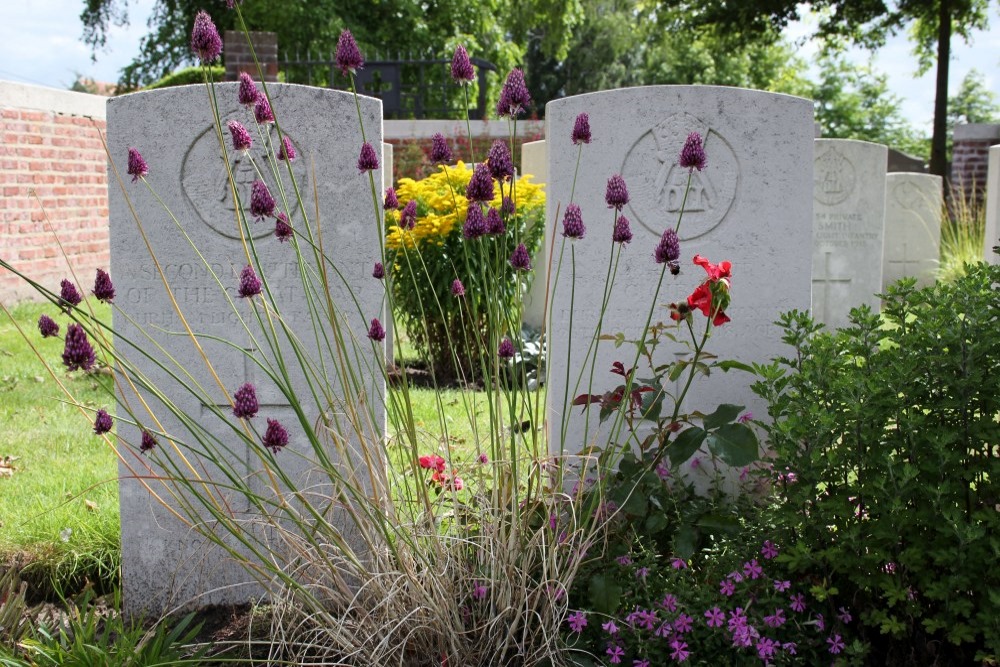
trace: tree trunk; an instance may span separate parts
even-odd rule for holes
[[[940,0],[938,15],[938,33],[936,87],[930,165],[930,173],[944,177],[946,185],[949,177],[946,149],[947,141],[948,84],[949,77],[950,45],[952,30],[952,0]]]

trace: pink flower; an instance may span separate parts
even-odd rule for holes
[[[610,635],[614,635],[618,633],[619,629],[612,619],[607,622],[601,625],[602,629],[606,631]]]
[[[617,664],[621,663],[621,660],[624,655],[624,650],[619,646],[615,645],[611,645],[606,649],[606,653],[609,657],[609,662],[613,664]]]
[[[736,585],[732,580],[727,578],[720,582],[720,592],[730,598],[735,592]]]
[[[840,634],[835,634],[825,640],[829,645],[829,652],[832,654],[839,654],[846,646]]]
[[[676,570],[686,569],[687,565],[686,561],[678,557],[674,557],[671,562],[671,567]]]
[[[725,615],[718,606],[711,608],[704,613],[707,620],[707,626],[717,628],[723,626],[725,619]]]
[[[684,634],[690,631],[692,627],[694,619],[687,614],[681,613],[674,622],[674,628],[677,633]]]
[[[660,605],[672,613],[677,611],[677,598],[672,594],[667,593],[661,601]]]
[[[749,562],[744,563],[743,569],[747,577],[754,580],[760,577],[763,572],[762,568],[756,559],[753,559]]]
[[[675,639],[669,644],[672,650],[671,654],[671,658],[679,662],[685,662],[691,653],[687,650],[688,644],[677,639]]]
[[[419,457],[418,462],[421,468],[429,469],[433,469],[439,472],[444,472],[446,465],[446,460],[437,455],[428,455]]]
[[[487,455],[488,454],[482,453],[478,456],[478,460],[481,464],[485,464],[488,463],[489,459]]]
[[[763,544],[761,551],[765,558],[766,559],[773,559],[778,555],[779,551],[778,547],[771,542],[770,540],[766,540]]]
[[[849,611],[844,607],[840,607],[837,616],[840,621],[846,624],[850,623],[853,618]]]
[[[798,613],[802,613],[806,608],[805,600],[803,594],[798,593],[790,597],[791,605],[792,610]]]
[[[485,598],[488,590],[486,586],[478,582],[473,585],[472,596],[474,600],[481,600]]]
[[[784,592],[790,588],[790,581],[786,580],[782,581],[780,580],[774,580],[774,587],[777,592]]]
[[[567,622],[573,632],[580,633],[582,630],[588,623],[585,612],[577,611],[575,613],[571,614],[567,617]]]

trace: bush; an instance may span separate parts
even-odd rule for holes
[[[204,83],[206,74],[203,67],[195,66],[180,69],[165,76],[144,88],[146,90],[158,89],[176,86],[198,84]],[[208,67],[211,71],[211,77],[216,81],[221,81],[225,73],[225,68],[221,66]]]
[[[995,564],[1000,544],[999,493],[997,487],[1000,438],[1000,301],[997,297],[1000,268],[977,264],[954,283],[917,290],[906,280],[888,290],[881,319],[865,308],[852,311],[852,326],[833,334],[822,332],[805,313],[793,312],[782,317],[786,341],[794,347],[794,356],[761,370],[766,378],[754,388],[771,403],[772,424],[768,429],[778,479],[772,516],[791,568],[829,592],[837,591],[858,610],[876,664],[963,664],[995,657],[1000,649],[1000,579]]]

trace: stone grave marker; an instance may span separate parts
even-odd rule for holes
[[[848,316],[851,308],[866,304],[877,310],[881,304],[877,296],[881,289],[885,216],[887,147],[859,140],[819,139],[815,143],[814,174],[814,224],[812,313],[816,321],[825,324],[830,330],[848,325]]]
[[[524,143],[521,147],[521,174],[528,174],[532,176],[532,183],[546,185],[548,165],[545,140]],[[539,271],[528,293],[525,298],[523,320],[525,325],[538,329],[542,328],[544,321],[544,317],[546,282],[543,270]],[[545,232],[542,238],[541,246],[532,261],[532,267],[548,267],[548,251],[551,238],[551,224],[546,224]]]
[[[244,602],[263,591],[225,550],[213,544],[191,526],[192,521],[215,533],[238,554],[247,548],[227,535],[201,506],[194,521],[183,510],[192,497],[161,480],[173,470],[214,480],[203,487],[218,512],[244,527],[246,538],[280,552],[282,544],[261,516],[264,511],[230,488],[225,471],[248,484],[266,503],[275,501],[274,478],[265,470],[263,446],[249,446],[235,436],[241,423],[232,417],[229,398],[245,381],[255,384],[261,409],[251,423],[261,438],[270,418],[279,420],[289,433],[289,445],[274,455],[282,470],[315,504],[334,493],[302,423],[319,424],[320,447],[345,477],[364,469],[358,460],[363,446],[376,453],[384,431],[383,351],[366,339],[370,318],[381,316],[384,285],[370,276],[382,243],[375,221],[368,178],[356,168],[362,142],[353,97],[345,92],[273,83],[268,86],[282,129],[297,148],[298,158],[291,163],[303,196],[308,225],[295,203],[285,163],[279,163],[292,226],[301,235],[322,236],[324,250],[343,274],[343,282],[331,274],[329,293],[356,378],[342,378],[314,327],[333,332],[329,317],[315,325],[315,311],[327,303],[310,248],[300,241],[310,287],[304,287],[293,243],[276,240],[273,220],[250,221],[251,233],[244,246],[224,160],[233,164],[237,189],[243,206],[249,209],[254,171],[247,156],[233,153],[228,130],[222,156],[205,87],[187,86],[126,95],[108,100],[108,143],[141,226],[136,221],[114,175],[110,172],[111,275],[118,291],[113,321],[117,351],[134,366],[138,394],[125,383],[117,385],[124,611],[158,615],[176,607]],[[237,103],[237,83],[216,85],[223,127],[231,119],[241,120],[255,136],[251,152],[281,210],[286,210],[249,111]],[[226,465],[218,466],[175,441],[197,446],[189,428],[144,387],[155,386],[208,434]],[[147,180],[183,227],[188,242],[142,182],[130,183],[124,172],[128,147],[136,147],[150,166]],[[265,316],[262,297],[239,298],[240,273],[250,260],[272,289]],[[292,337],[315,366],[327,391],[314,400],[292,351]],[[376,99],[360,99],[368,139],[377,147],[381,139],[381,104]],[[265,335],[273,336],[288,368],[287,386],[300,398],[295,405],[269,374],[278,364]],[[374,430],[361,439],[343,429],[348,413],[362,403]],[[140,425],[159,434],[155,450],[140,455],[140,427],[128,423],[130,410]],[[185,329],[185,322],[197,333],[210,369]],[[285,328],[269,326],[280,316]],[[330,513],[330,522],[340,521],[343,515]]]
[[[554,221],[556,209],[563,210],[572,201],[581,207],[587,238],[575,242],[576,266],[575,299],[571,305],[569,240],[565,250],[561,275],[553,275],[547,400],[550,450],[574,454],[586,445],[607,442],[608,426],[598,426],[598,410],[592,410],[589,427],[581,416],[581,407],[568,408],[575,395],[610,391],[621,379],[609,371],[616,360],[629,367],[636,357],[636,346],[602,341],[595,361],[593,386],[588,386],[591,365],[582,361],[598,323],[612,247],[614,214],[605,201],[606,183],[613,174],[622,174],[632,199],[622,212],[630,221],[634,238],[623,250],[600,333],[639,339],[651,304],[656,306],[651,322],[672,324],[667,304],[683,301],[708,276],[691,258],[698,253],[714,263],[732,261],[730,322],[716,329],[705,350],[721,358],[760,363],[787,353],[774,322],[784,310],[809,308],[812,235],[811,177],[814,126],[812,104],[806,99],[735,88],[703,86],[653,86],[580,95],[550,102],[546,110],[549,163],[546,217],[560,235],[562,220]],[[674,278],[667,270],[658,296],[656,290],[662,267],[654,262],[654,250],[667,226],[675,226],[689,171],[675,164],[688,133],[697,131],[706,138],[707,168],[690,174],[692,185],[680,231],[681,273]],[[749,391],[753,378],[747,373],[714,371],[711,377],[697,377],[682,407],[684,411],[712,412],[721,402],[744,405],[758,417],[766,418],[766,405]],[[584,146],[573,201],[570,197],[578,151],[570,138],[576,116],[588,112],[594,141]],[[657,364],[673,360],[687,350],[664,339],[654,358]],[[706,324],[700,311],[693,317],[696,331]],[[640,361],[638,377],[650,376],[648,365]],[[552,253],[558,257],[564,239],[559,235]]]
[[[984,256],[986,262],[994,264],[1000,264],[1000,256],[992,250],[994,246],[1000,245],[1000,146],[994,146],[989,149],[985,210]]]
[[[884,246],[882,288],[883,292],[893,283],[904,277],[916,277],[920,287],[933,284],[939,260],[942,210],[942,180],[939,176],[915,173],[888,173],[886,181],[885,241]]]

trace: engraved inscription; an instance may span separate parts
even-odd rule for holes
[[[876,231],[871,230],[871,226],[866,224],[862,213],[830,213],[819,212],[815,213],[814,241],[815,245],[825,248],[845,249],[850,248],[864,248],[874,244],[881,244],[881,235]]]
[[[927,195],[918,185],[909,180],[902,180],[896,184],[893,190],[893,197],[898,206],[904,210],[914,211],[927,206],[929,202]]]
[[[629,216],[658,237],[668,226],[673,226],[683,205],[684,219],[680,232],[681,240],[695,239],[708,234],[724,220],[732,207],[740,187],[740,171],[736,154],[727,140],[703,121],[688,113],[679,113],[668,117],[645,133],[633,144],[625,158],[621,171],[630,191]],[[690,188],[685,202],[684,194],[688,187],[689,171],[677,165],[677,160],[688,134],[696,131],[704,137],[706,150],[710,156],[706,170],[690,172]]]
[[[817,202],[827,206],[833,206],[844,201],[853,193],[856,183],[856,171],[854,165],[835,148],[831,147],[815,158],[814,171],[814,196]]]

